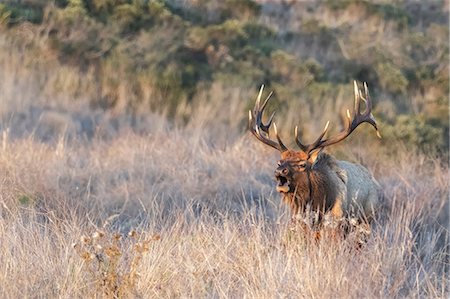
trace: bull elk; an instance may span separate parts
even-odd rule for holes
[[[368,170],[361,165],[339,160],[324,152],[324,148],[340,142],[350,135],[359,125],[365,122],[373,126],[380,138],[377,124],[371,112],[372,104],[366,82],[364,84],[364,94],[355,81],[354,86],[355,103],[352,115],[347,109],[346,122],[344,130],[334,136],[324,139],[329,127],[329,122],[327,122],[323,131],[313,143],[309,144],[302,143],[298,135],[298,128],[295,126],[295,140],[300,150],[296,151],[288,149],[282,141],[278,133],[275,122],[273,126],[276,139],[270,139],[269,130],[273,122],[274,112],[265,124],[262,119],[264,110],[272,94],[271,92],[262,104],[261,99],[264,86],[261,86],[253,111],[249,111],[249,127],[254,136],[263,143],[281,152],[281,158],[275,171],[275,176],[277,183],[276,189],[282,196],[284,201],[289,205],[294,218],[299,214],[309,209],[319,215],[318,219],[323,219],[323,216],[331,215],[333,219],[356,219],[367,223],[374,216],[375,212],[380,205],[381,198],[380,187]],[[361,111],[361,101],[365,101],[365,111]]]

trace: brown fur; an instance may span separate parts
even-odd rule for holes
[[[318,226],[322,223],[323,218],[327,215],[331,215],[333,220],[340,221],[344,218],[356,218],[360,220],[371,218],[374,210],[378,204],[378,196],[374,195],[378,193],[378,185],[366,169],[360,165],[347,162],[339,161],[330,155],[319,151],[308,156],[304,152],[287,150],[281,154],[281,159],[275,174],[280,185],[287,185],[282,183],[279,177],[286,177],[289,187],[289,192],[281,192],[284,201],[290,206],[293,218],[308,211],[317,214]]]
[[[323,213],[331,210],[335,206],[337,195],[337,187],[333,185],[332,180],[329,176],[328,168],[335,166],[334,158],[327,154],[321,154],[319,159],[312,169],[308,171],[293,172],[292,177],[295,186],[295,190],[293,192],[283,193],[283,199],[291,208],[293,214],[295,215],[300,212],[304,212],[308,205],[309,205],[312,211],[319,211]],[[285,161],[290,161],[293,167],[298,159],[297,157],[303,157],[301,152],[290,152],[290,154],[285,156]],[[298,153],[301,155],[296,155]]]

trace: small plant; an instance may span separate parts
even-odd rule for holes
[[[143,257],[149,250],[152,242],[160,239],[160,235],[154,235],[149,238],[145,238],[134,230],[130,231],[127,236],[117,233],[108,233],[101,230],[97,230],[91,236],[81,235],[80,241],[73,244],[72,246],[77,254],[83,260],[82,269],[85,270],[87,282],[94,286],[93,291],[96,295],[101,294],[108,298],[121,298],[130,296],[134,297],[138,295],[136,289],[136,281],[139,276],[138,267]]]

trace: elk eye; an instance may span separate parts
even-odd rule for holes
[[[300,161],[298,165],[301,167],[304,167],[302,168],[306,167],[306,161]]]

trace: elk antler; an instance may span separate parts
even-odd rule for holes
[[[264,86],[262,85],[256,100],[255,106],[253,111],[249,110],[249,126],[250,130],[257,139],[266,144],[282,152],[286,151],[287,147],[283,143],[280,138],[278,134],[276,125],[274,122],[274,129],[277,142],[269,138],[269,129],[272,123],[275,112],[273,112],[268,121],[266,125],[262,121],[262,115],[267,104],[273,92],[270,93],[262,105],[260,105],[261,98]]]
[[[297,145],[306,153],[309,154],[314,150],[335,144],[343,140],[347,137],[362,123],[366,122],[372,125],[376,130],[378,138],[381,138],[376,122],[371,112],[372,108],[372,102],[370,98],[368,88],[366,83],[364,83],[364,98],[357,84],[354,80],[354,88],[355,102],[353,112],[353,118],[352,118],[348,109],[346,115],[347,116],[345,129],[333,137],[323,140],[322,139],[325,135],[328,129],[329,121],[327,123],[321,135],[311,144],[303,145],[298,136],[298,127],[295,128],[295,137]],[[365,111],[361,113],[361,100],[365,101]]]

